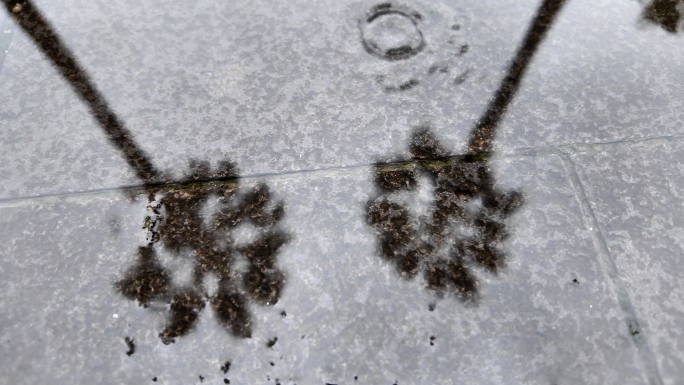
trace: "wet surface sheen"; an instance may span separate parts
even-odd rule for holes
[[[262,384],[677,384],[682,376],[684,307],[680,257],[684,251],[684,228],[680,222],[682,154],[684,1],[674,0],[588,2],[583,0],[467,1],[200,1],[191,4],[168,0],[138,2],[3,0],[0,12],[0,354],[0,377],[13,384],[59,383]]]

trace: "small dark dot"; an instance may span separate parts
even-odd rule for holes
[[[358,378],[356,375],[354,378],[355,381],[359,379]]]
[[[202,383],[204,379],[204,377],[200,375],[199,375],[199,378]]]
[[[154,382],[156,382],[157,381],[157,377],[155,377],[151,380]]]
[[[280,314],[283,318],[287,316],[286,311],[282,311]]]
[[[224,378],[224,384],[230,384],[230,380],[226,378]]]
[[[573,279],[573,282],[577,284],[579,284],[579,281],[577,279]]]
[[[267,347],[271,348],[272,347],[275,345],[278,340],[278,338],[276,337],[272,338],[274,339],[268,340],[267,345]]]
[[[436,339],[435,338],[434,336],[430,336],[430,340],[432,341]]]
[[[229,360],[225,362],[224,365],[221,366],[221,369],[225,375],[229,371],[231,364],[230,360]]]
[[[434,311],[436,307],[436,303],[430,303],[428,306],[428,310],[432,312],[433,311]]]
[[[460,25],[458,24],[454,24],[453,26],[452,24],[452,29],[454,30],[458,30],[460,29]]]
[[[275,366],[275,363],[274,362],[270,362],[271,367],[272,366]]]

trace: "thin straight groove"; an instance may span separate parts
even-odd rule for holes
[[[590,203],[583,184],[576,170],[575,163],[568,154],[561,154],[577,198],[586,221],[590,228],[593,243],[599,257],[599,262],[606,273],[616,293],[619,305],[625,317],[626,325],[636,347],[650,385],[664,385],[662,380],[655,356],[650,347],[638,321],[637,315],[628,292],[619,274],[615,260],[608,247],[603,233]]]

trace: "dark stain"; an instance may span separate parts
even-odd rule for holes
[[[679,5],[684,6],[680,0],[654,0],[647,6],[645,8],[642,15],[643,19],[658,25],[668,32],[676,34],[681,15],[677,7]]]
[[[153,377],[152,381],[155,382],[157,381],[157,377]]]
[[[199,375],[200,382],[203,382],[204,378],[202,375]]]
[[[223,373],[226,374],[229,370],[231,366],[231,362],[232,361],[228,360],[220,368]]]
[[[281,317],[285,318],[287,315],[286,311],[283,311],[280,313]]]
[[[275,366],[275,363],[271,361],[270,363],[269,361],[270,366]]]
[[[456,31],[460,30],[460,25],[458,24],[453,24],[451,28]]]
[[[428,68],[428,74],[432,75],[436,73],[437,73],[438,70],[440,73],[448,73],[449,71],[448,66],[444,64],[438,65],[439,64],[434,64]]]
[[[385,91],[387,92],[404,91],[408,90],[418,85],[419,81],[415,79],[409,79],[408,81],[398,86],[389,86],[385,87]]]
[[[266,344],[267,347],[270,348],[271,348],[277,343],[278,339],[277,337],[272,338],[274,339],[269,339]]]
[[[159,336],[166,345],[193,330],[203,309],[209,304],[226,330],[238,337],[249,338],[252,333],[251,319],[248,307],[249,300],[265,305],[273,305],[278,302],[286,277],[276,266],[277,255],[290,236],[277,227],[285,212],[282,202],[274,202],[267,185],[261,183],[249,189],[240,188],[237,169],[230,161],[220,162],[213,172],[208,162],[190,161],[190,171],[184,179],[172,185],[148,187],[148,215],[144,218],[143,229],[147,231],[147,245],[139,248],[136,263],[115,286],[121,294],[145,307],[152,301],[167,302],[170,306],[166,325]],[[171,272],[163,267],[156,255],[158,243],[178,258],[191,258],[194,264],[192,282],[186,286],[174,285]],[[253,225],[262,234],[247,245],[236,245],[231,234],[242,223]],[[210,219],[213,226],[206,226],[200,212],[212,195],[218,199],[218,209]],[[210,273],[218,278],[218,288],[212,297],[208,295],[204,280]],[[247,272],[234,271],[233,267],[238,258],[247,262]]]
[[[436,309],[436,303],[433,302],[428,305],[428,309],[431,313],[432,312]]]
[[[486,161],[467,162],[464,158],[453,160],[427,127],[419,127],[412,136],[410,147],[411,158],[404,162],[387,165],[377,165],[375,171],[376,195],[366,205],[366,221],[374,229],[378,237],[378,252],[381,257],[393,264],[399,275],[409,280],[422,272],[428,287],[439,295],[449,292],[464,301],[471,302],[477,300],[478,282],[471,270],[471,265],[478,266],[493,274],[497,274],[505,265],[505,256],[500,248],[501,243],[508,235],[506,219],[522,205],[522,194],[514,191],[504,192],[496,189]],[[426,219],[416,218],[407,207],[397,202],[392,196],[401,191],[410,192],[418,188],[418,176],[427,177],[435,187],[432,205]]]
[[[576,279],[573,279],[573,282],[577,284],[581,283]]]
[[[354,379],[355,381],[358,380],[358,376],[355,376]]]
[[[128,351],[126,351],[126,355],[128,356],[132,356],[135,352],[136,348],[136,346],[133,339],[128,337],[125,337],[125,342],[128,348]]]
[[[461,74],[457,76],[454,80],[454,85],[459,85],[465,82],[467,79],[470,73],[470,70],[466,70]]]
[[[230,384],[230,380],[226,378],[225,377],[223,381],[224,383],[225,384]]]
[[[458,56],[462,56],[466,54],[469,50],[469,45],[467,44],[465,44],[461,46],[458,53]]]

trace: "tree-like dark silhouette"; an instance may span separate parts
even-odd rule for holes
[[[452,292],[465,301],[476,301],[478,283],[469,266],[477,265],[495,274],[505,265],[505,257],[500,246],[508,234],[506,220],[522,203],[522,195],[518,192],[503,192],[495,189],[487,160],[493,151],[493,142],[499,125],[516,93],[535,54],[567,0],[543,0],[515,56],[510,63],[506,74],[484,112],[470,132],[466,156],[450,156],[426,126],[418,129],[413,135],[410,146],[411,157],[408,161],[393,165],[376,165],[375,170],[376,193],[366,207],[366,220],[378,234],[380,255],[393,263],[403,277],[412,278],[422,270],[428,287],[439,293]],[[427,176],[435,188],[433,203],[427,218],[416,218],[407,207],[396,198],[403,191],[410,192],[416,190],[420,175]]]
[[[170,304],[167,324],[159,337],[167,344],[192,330],[206,304],[210,304],[222,324],[234,335],[247,338],[251,336],[251,322],[247,304],[250,299],[261,304],[272,305],[278,301],[286,277],[275,265],[278,251],[290,238],[278,225],[284,214],[283,203],[273,202],[267,185],[259,184],[245,193],[238,185],[236,168],[230,163],[223,163],[216,174],[210,171],[208,163],[193,162],[191,174],[177,186],[163,191],[150,189],[148,211],[143,227],[147,232],[147,245],[139,248],[137,264],[115,286],[124,296],[146,306],[152,301],[161,301]],[[190,255],[194,263],[192,283],[186,287],[174,284],[172,273],[162,266],[156,255],[155,243],[161,243],[165,249],[180,258]],[[261,234],[257,239],[246,245],[237,245],[230,232],[243,223],[248,223],[259,229]],[[212,194],[218,196],[219,208],[212,217],[212,226],[204,225],[201,211]],[[211,295],[206,291],[205,276],[213,273],[218,279],[218,289]],[[245,272],[235,272],[234,265],[238,258],[244,259],[248,266]]]
[[[643,18],[648,21],[661,26],[665,30],[671,33],[676,33],[678,28],[679,23],[681,16],[680,9],[684,9],[684,3],[680,0],[653,0],[650,4],[646,6],[643,12]]]
[[[486,161],[464,162],[447,157],[448,153],[440,145],[429,129],[424,127],[417,130],[413,135],[410,147],[411,158],[407,161],[392,165],[376,165],[375,170],[376,195],[369,201],[366,211],[366,220],[377,232],[379,240],[379,254],[395,266],[400,275],[410,279],[422,272],[428,287],[440,294],[451,292],[464,301],[473,301],[477,299],[478,282],[470,266],[477,265],[495,274],[505,265],[505,257],[500,245],[508,234],[506,220],[522,203],[522,195],[515,191],[503,192],[496,189]],[[433,200],[426,217],[418,217],[399,196],[417,191],[421,176],[427,177],[434,188]]]

